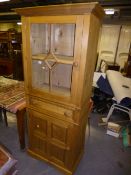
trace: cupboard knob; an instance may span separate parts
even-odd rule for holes
[[[74,67],[78,67],[78,62],[74,62],[73,65]]]
[[[36,127],[39,128],[39,124],[37,124]]]

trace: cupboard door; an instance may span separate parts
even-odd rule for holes
[[[66,152],[70,150],[69,139],[70,141],[70,136],[69,132],[71,124],[64,122],[60,120],[55,119],[50,116],[45,115],[41,113],[31,110],[29,112],[28,129],[29,127],[29,149],[41,156],[45,156],[49,158],[52,162],[59,162],[59,164],[64,165],[65,163]]]
[[[47,119],[44,118],[42,114],[32,111],[30,111],[29,114],[28,126],[29,130],[29,149],[30,149],[36,153],[42,156],[47,156],[47,146],[48,148],[47,137],[48,127],[48,123]]]
[[[29,70],[28,71],[28,78],[27,82],[29,83],[28,87],[30,92],[39,94],[41,93],[43,97],[48,96],[48,98],[54,97],[58,98],[62,98],[66,101],[73,100],[73,98],[76,98],[76,90],[73,90],[78,82],[77,78],[79,74],[81,50],[81,48],[79,47],[82,35],[82,27],[84,18],[79,16],[69,16],[68,18],[64,16],[60,17],[40,17],[37,21],[35,17],[29,17],[28,30],[29,37],[28,35],[27,40],[29,51],[27,54],[27,62]],[[83,73],[85,71],[82,69]],[[80,84],[80,79],[79,82]]]
[[[32,67],[32,87],[40,89],[45,91],[56,92],[62,94],[66,94],[67,96],[70,94],[71,86],[73,64],[74,56],[75,28],[75,24],[55,24],[43,23],[45,24],[37,23],[33,23],[35,24],[31,24],[31,45]]]

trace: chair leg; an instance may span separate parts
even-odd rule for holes
[[[114,105],[112,105],[108,113],[107,118],[107,123],[112,114],[114,110]]]
[[[104,122],[106,122],[107,123],[110,117],[115,109],[122,111],[128,114],[131,121],[131,110],[128,108],[118,104],[113,104],[110,109],[106,118],[104,118]]]
[[[131,119],[131,110],[130,108],[129,115],[130,121]]]
[[[0,121],[2,121],[2,108],[0,108]]]
[[[3,109],[4,119],[6,127],[8,127],[8,123],[7,118],[6,111],[7,110]]]
[[[114,103],[110,108],[110,109],[106,118],[103,118],[103,120],[106,124],[107,123],[112,114],[114,110]]]

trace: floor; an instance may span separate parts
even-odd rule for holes
[[[85,146],[85,152],[81,161],[74,175],[131,175],[131,148],[126,148],[123,146],[122,139],[116,138],[112,136],[107,135],[106,132],[106,128],[103,126],[98,126],[99,119],[100,115],[93,113],[89,116],[91,116],[91,122],[90,135],[88,138],[88,130],[86,131]],[[8,120],[9,126],[10,127],[6,128],[3,122],[0,122],[0,142],[1,142],[11,151],[13,155],[18,161],[17,166],[18,171],[19,169],[19,175],[62,175],[62,173],[52,166],[51,166],[44,162],[35,159],[29,156],[26,152],[27,151],[21,151],[19,148],[18,138],[16,124],[16,120],[15,115],[10,115],[12,114],[8,113]]]

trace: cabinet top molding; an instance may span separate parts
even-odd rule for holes
[[[81,15],[88,14],[92,13],[100,18],[102,18],[104,15],[104,11],[101,6],[100,6],[98,2],[93,2],[95,3],[83,3],[67,4],[55,5],[39,6],[34,7],[18,8],[12,10],[16,11],[19,15],[24,16],[30,17],[33,16],[46,16],[69,15]]]

